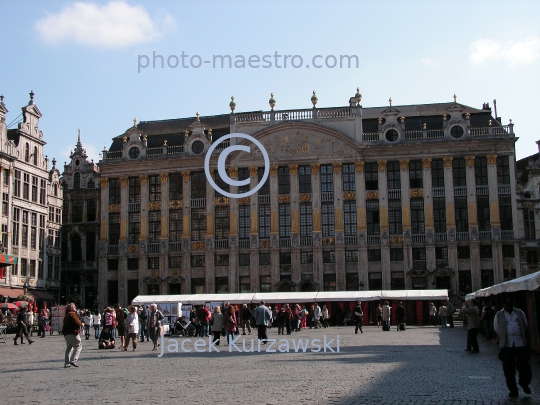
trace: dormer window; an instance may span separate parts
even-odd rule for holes
[[[80,187],[80,173],[76,172],[74,175],[74,180],[73,185],[74,189],[79,189]]]
[[[75,165],[78,166],[79,166],[80,162],[78,159],[75,161]]]
[[[95,183],[93,179],[90,179],[87,184],[87,188],[90,189],[94,189],[95,187]]]

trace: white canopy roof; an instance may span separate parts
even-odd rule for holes
[[[489,287],[477,291],[469,294],[464,299],[469,300],[478,297],[487,297],[491,295],[520,291],[531,291],[540,288],[540,271],[511,280]]]
[[[447,290],[387,290],[385,291],[381,291],[381,299],[413,300],[445,300],[449,299]]]
[[[340,291],[336,292],[320,292],[317,294],[316,301],[320,302],[333,301],[368,301],[379,300],[381,295],[381,291]]]

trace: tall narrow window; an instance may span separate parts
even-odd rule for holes
[[[500,185],[504,185],[511,184],[510,181],[510,176],[509,157],[507,156],[497,157],[497,172],[498,184]]]
[[[444,187],[444,169],[443,160],[441,159],[433,159],[431,163],[432,183],[432,187]]]
[[[37,214],[32,212],[30,216],[31,220],[30,225],[31,225],[30,232],[30,246],[33,250],[37,248]]]
[[[191,172],[191,198],[194,199],[202,198],[206,198],[206,186],[207,180],[204,172]]]
[[[250,205],[239,205],[239,239],[249,239],[250,231]]]
[[[287,238],[291,236],[291,221],[290,204],[284,204],[279,204],[279,234],[280,238]]]
[[[3,216],[7,216],[8,215],[9,207],[9,197],[8,193],[3,193],[2,196],[2,214]]]
[[[245,180],[250,178],[248,168],[239,168],[238,173],[238,181]],[[238,187],[238,193],[245,193],[250,191],[250,186],[249,182],[247,183],[249,184]]]
[[[75,172],[77,173],[74,173],[74,181],[73,188],[75,189],[79,189],[81,184],[80,181],[81,181],[80,177],[80,173],[79,172]]]
[[[96,221],[97,209],[97,200],[95,199],[88,199],[86,200],[87,208],[87,216],[86,220],[87,222],[91,222]]]
[[[182,209],[173,209],[169,211],[169,242],[180,242],[181,240],[183,229],[183,220]]]
[[[29,163],[30,161],[30,148],[29,143],[26,143],[25,146],[25,162]]]
[[[23,211],[22,213],[22,217],[21,238],[21,246],[24,247],[28,247],[28,211]]]
[[[119,179],[109,179],[109,204],[120,204],[120,183]]]
[[[424,209],[424,202],[422,198],[411,198],[410,202],[411,212],[411,230],[413,234],[422,234],[425,232]]]
[[[422,160],[414,160],[409,162],[409,172],[410,188],[423,188],[423,177]]]
[[[401,189],[400,174],[400,163],[397,161],[392,161],[387,163],[387,186],[388,190],[396,190]]]
[[[148,211],[148,241],[150,243],[158,243],[160,235],[161,227],[161,211]]]
[[[13,212],[13,224],[12,241],[12,245],[15,246],[19,246],[19,242],[20,218],[20,209],[14,207]]]
[[[109,216],[109,244],[112,245],[118,245],[118,243],[120,235],[120,214],[118,213],[110,213]]]
[[[468,216],[467,201],[467,197],[455,197],[454,200],[455,209],[456,229],[457,232],[469,232]]]
[[[454,158],[452,162],[453,168],[453,183],[454,187],[461,187],[466,186],[466,167],[464,158]]]
[[[259,204],[258,209],[259,207],[259,238],[264,239],[268,239],[270,236],[270,215],[271,210],[270,208],[270,204]]]
[[[402,226],[402,206],[401,199],[389,199],[388,202],[389,229],[390,235],[399,235],[403,233]]]
[[[327,165],[321,165],[320,168],[320,176],[321,188],[321,192],[333,192],[334,190],[333,177],[333,168],[331,164]]]
[[[230,192],[230,185],[223,180],[217,171],[216,171],[214,175],[214,180],[217,186],[226,192]],[[218,197],[224,197],[224,195],[217,190],[215,190],[215,196]]]
[[[500,216],[501,230],[513,230],[512,208],[511,199],[510,195],[501,195],[499,198],[499,210]]]
[[[289,194],[290,192],[290,176],[289,167],[287,166],[282,166],[278,168],[278,190],[279,194]]]
[[[477,216],[479,231],[491,231],[490,220],[490,205],[488,196],[477,196]]]
[[[311,181],[311,170],[310,166],[300,166],[299,169],[298,173],[299,179],[299,192],[302,193],[310,193],[312,192]]]
[[[536,239],[535,224],[534,211],[532,210],[525,210],[523,211],[524,221],[525,239]]]
[[[270,180],[269,176],[268,176],[265,182],[258,192],[258,195],[269,195],[270,193]],[[258,184],[261,182],[264,174],[264,168],[258,168]]]
[[[484,185],[488,185],[488,177],[487,158],[485,157],[476,157],[474,161],[475,171],[475,182],[477,186]]]
[[[365,163],[364,170],[365,168],[365,186],[366,190],[378,190],[378,166],[376,162],[372,162],[370,163]]]
[[[172,200],[182,200],[183,190],[183,181],[181,173],[175,173],[169,175],[169,199]]]
[[[379,209],[379,200],[367,200],[366,203],[367,227],[367,235],[380,235]]]
[[[94,189],[95,187],[95,183],[93,179],[90,179],[87,184],[87,188],[90,189]],[[55,190],[55,194],[56,196],[56,192]]]
[[[229,207],[215,207],[215,239],[228,239],[230,231],[230,211]]]
[[[72,200],[72,222],[82,222],[83,218],[83,200],[77,200],[79,199],[75,200]]]
[[[148,176],[149,191],[149,201],[152,202],[161,201],[161,183],[160,176],[156,175],[152,176]]]
[[[138,244],[140,235],[140,226],[141,216],[139,212],[129,212],[128,215],[128,244]]]
[[[322,204],[321,208],[322,220],[322,237],[331,237],[335,236],[335,223],[334,206],[333,202],[326,202]]]
[[[300,237],[312,237],[312,231],[313,233],[312,224],[312,203],[300,203]]]
[[[138,177],[130,177],[128,181],[129,199],[129,203],[139,203],[141,200],[141,193],[140,178]]]
[[[344,212],[344,230],[345,236],[357,236],[357,220],[356,201],[345,201],[343,206]]]
[[[344,164],[342,167],[343,190],[344,191],[355,191],[355,165],[353,164]]]
[[[445,197],[437,197],[433,199],[434,223],[435,233],[446,233],[446,216]]]
[[[21,171],[19,170],[15,170],[14,173],[14,196],[19,197],[21,196]]]
[[[191,239],[194,241],[198,241],[203,240],[206,232],[206,208],[191,208]]]
[[[33,156],[32,154],[33,159],[33,163],[36,167],[38,164],[38,149],[36,145],[33,150]]]
[[[32,176],[32,182],[31,195],[31,199],[32,201],[37,203],[38,201],[38,178],[34,176]]]
[[[30,178],[30,175],[26,173],[23,173],[23,199],[29,200]]]
[[[96,256],[96,234],[93,232],[88,232],[86,235],[86,260],[89,261],[94,261]]]
[[[42,179],[41,181],[40,179],[40,197],[39,201],[41,205],[45,205],[46,203],[46,181]],[[53,189],[53,195],[57,196],[57,186],[58,185],[54,184]]]

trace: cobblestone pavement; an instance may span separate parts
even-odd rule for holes
[[[364,334],[354,335],[354,327],[336,327],[322,330],[305,330],[293,334],[289,339],[322,339],[325,333],[330,340],[340,336],[340,352],[295,353],[292,347],[290,353],[229,353],[223,345],[219,347],[220,353],[209,353],[206,345],[204,353],[165,353],[161,359],[151,349],[152,343],[140,343],[137,351],[99,350],[93,337],[88,341],[84,340],[78,368],[63,369],[63,358],[65,346],[63,337],[57,335],[39,339],[32,345],[14,346],[8,334],[8,346],[0,345],[0,376],[0,398],[16,404],[127,404],[264,404],[338,404],[429,404],[433,405],[526,404],[540,404],[540,365],[536,364],[539,356],[534,353],[531,362],[533,372],[532,395],[527,396],[521,391],[518,400],[508,399],[501,364],[497,357],[498,348],[479,337],[481,354],[464,353],[466,330],[462,327],[441,330],[434,327],[409,327],[406,332],[384,332],[375,327],[366,327]],[[271,329],[268,337],[279,338],[276,329]],[[186,349],[194,349],[193,340],[185,345]],[[331,347],[336,349],[336,340]]]

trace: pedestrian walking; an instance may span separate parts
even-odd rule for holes
[[[229,345],[231,341],[234,340],[234,335],[237,330],[236,323],[237,325],[236,314],[236,308],[234,305],[230,305],[224,317],[224,322],[225,330],[227,334],[227,342]]]
[[[198,309],[197,314],[200,325],[200,329],[199,336],[201,337],[205,337],[209,336],[209,323],[211,316],[211,314],[204,304]],[[229,306],[226,306],[227,310],[225,310],[225,314],[227,311]]]
[[[224,327],[224,318],[220,307],[216,306],[213,313],[210,321],[212,328],[213,338],[213,342],[217,345],[219,345],[222,331]]]
[[[157,310],[157,304],[151,304],[150,308],[150,312],[148,315],[148,328],[149,334],[151,339],[154,344],[152,351],[157,350],[158,343],[157,341],[160,335],[162,320],[164,319],[162,312]]]
[[[147,328],[147,324],[148,314],[147,309],[145,309],[144,305],[141,305],[138,311],[139,325],[140,341],[143,342],[146,334],[146,341],[148,341],[149,340]]]
[[[100,326],[102,321],[102,317],[100,313],[99,309],[95,309],[94,313],[92,316],[92,322],[94,329],[95,335],[95,339],[98,339],[100,334]]]
[[[79,367],[77,362],[82,348],[82,343],[79,334],[83,324],[79,319],[77,315],[75,304],[68,304],[66,307],[66,312],[63,324],[62,333],[66,342],[65,359],[65,363],[64,368],[69,368],[70,366]]]
[[[529,387],[532,377],[532,371],[529,363],[530,355],[527,345],[527,318],[522,310],[513,307],[512,301],[507,297],[504,301],[504,308],[496,313],[494,320],[494,330],[498,333],[500,350],[499,357],[503,364],[503,370],[509,392],[509,397],[518,397],[519,394],[515,378],[515,373],[516,367],[519,374],[519,384],[527,395],[532,393]]]
[[[129,314],[126,320],[126,336],[125,340],[124,351],[127,351],[129,344],[130,340],[132,340],[132,347],[135,352],[137,348],[137,338],[139,330],[139,321],[136,307],[132,305],[129,308]]]
[[[21,344],[25,344],[23,340],[23,334],[30,345],[35,342],[29,338],[27,325],[25,322],[25,314],[30,308],[21,308],[17,314],[16,323],[16,331],[14,339],[14,345],[18,345],[17,340],[20,336]]]
[[[437,321],[436,317],[437,313],[437,310],[433,302],[432,301],[429,305],[429,324],[435,326],[437,326]]]
[[[362,335],[363,333],[363,310],[361,305],[361,301],[358,301],[356,306],[353,311],[353,318],[355,325],[355,334],[357,334],[359,329]]]
[[[285,310],[284,306],[277,312],[276,316],[278,329],[278,335],[283,334],[285,334]]]
[[[248,308],[247,304],[243,304],[242,315],[241,313],[242,325],[242,335],[246,335],[246,326],[248,330],[248,334],[251,335],[252,331],[251,330],[251,325],[250,325],[252,314],[251,310]]]
[[[441,328],[447,328],[447,322],[448,310],[445,304],[443,303],[439,308],[439,314],[441,321]]]
[[[400,329],[404,331],[405,329],[405,318],[406,316],[405,309],[402,302],[399,302],[399,305],[396,309],[397,329],[398,332]]]
[[[377,310],[376,309],[376,314],[377,326],[380,327],[381,327],[382,319],[382,306],[383,305],[379,304]]]
[[[297,333],[300,329],[301,317],[301,312],[298,304],[295,304],[294,308],[292,310],[292,330],[296,331]]]
[[[48,319],[47,313],[45,309],[42,309],[38,318],[38,335],[41,339],[45,337],[45,329],[47,325]]]
[[[124,310],[118,302],[115,307],[116,308],[116,312],[117,332],[117,336],[120,337],[121,343],[120,349],[124,348],[125,340],[125,319],[127,315],[125,311],[125,308]]]
[[[264,301],[261,301],[259,305],[253,312],[253,313],[258,330],[258,339],[263,341],[263,344],[266,344],[268,339],[267,334],[267,327],[268,321],[271,317],[271,312],[269,308],[265,306]]]
[[[85,335],[86,340],[89,340],[90,336],[90,329],[92,325],[93,319],[92,321],[92,316],[89,310],[86,310],[83,317],[83,320]]]
[[[447,300],[446,303],[447,310],[448,314],[448,319],[449,326],[450,328],[454,328],[453,316],[456,311],[454,306],[453,305],[450,301],[451,300]]]
[[[390,330],[391,309],[388,301],[384,301],[384,303],[382,307],[382,322],[383,330]]]
[[[468,330],[467,337],[467,348],[464,350],[473,353],[479,353],[479,348],[477,338],[478,331],[480,326],[479,315],[479,311],[475,304],[474,300],[471,300],[464,303],[464,305],[461,310],[461,313],[467,317],[467,326]]]
[[[313,318],[315,326],[315,330],[316,329],[322,328],[322,325],[320,321],[322,314],[320,306],[316,303],[317,304],[314,304]]]

